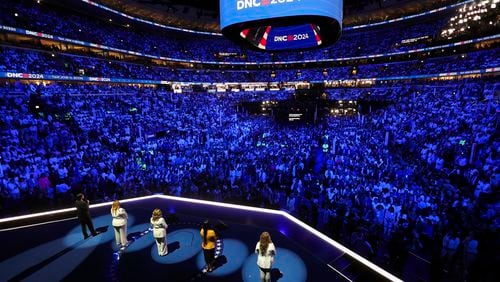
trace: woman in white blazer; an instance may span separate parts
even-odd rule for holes
[[[164,256],[168,254],[167,242],[166,235],[166,231],[168,227],[168,226],[165,220],[162,216],[162,213],[160,209],[155,209],[152,214],[152,216],[150,222],[152,226],[153,230],[153,236],[155,239],[157,246],[159,256]]]
[[[115,233],[116,244],[123,248],[128,244],[127,237],[127,222],[128,216],[125,209],[121,208],[119,201],[114,201],[112,205],[111,212],[112,218],[112,223]]]
[[[271,240],[270,234],[267,232],[263,232],[260,236],[260,241],[256,244],[255,251],[258,255],[257,260],[257,264],[260,270],[260,282],[271,282],[271,272],[272,266],[274,262],[274,258],[276,254],[276,250],[274,245]]]

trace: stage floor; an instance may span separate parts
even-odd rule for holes
[[[150,227],[149,222],[152,210],[157,207],[163,209],[164,214],[169,213],[169,207],[160,205],[156,199],[121,204],[129,214],[128,230],[129,240],[134,240],[120,256],[114,241],[114,232],[111,226],[111,217],[109,213],[109,206],[92,209],[94,226],[103,233],[84,241],[79,223],[75,218],[28,227],[14,229],[0,232],[2,247],[0,254],[0,281],[101,281],[141,281],[153,279],[161,279],[168,281],[259,281],[259,273],[256,264],[256,256],[253,252],[261,231],[269,231],[277,250],[273,273],[273,281],[347,281],[313,253],[278,230],[259,225],[243,223],[237,219],[222,219],[226,227],[221,226],[222,254],[218,259],[219,265],[212,273],[203,274],[201,270],[204,265],[203,255],[201,251],[200,224],[206,217],[217,225],[220,218],[212,218],[199,209],[190,214],[182,213],[166,216],[169,226],[167,235],[169,254],[163,257],[158,256],[152,233],[141,234]]]

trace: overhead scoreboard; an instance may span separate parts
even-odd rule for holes
[[[342,32],[343,0],[220,0],[220,25],[223,34],[231,40],[258,50],[269,51],[304,49],[323,47],[332,44],[338,40]]]

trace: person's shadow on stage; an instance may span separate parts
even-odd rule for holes
[[[167,244],[167,249],[169,254],[173,253],[174,252],[178,249],[180,249],[180,242],[178,241],[174,241],[174,242]]]
[[[79,240],[56,253],[48,257],[41,259],[40,261],[24,270],[16,275],[8,281],[22,281],[51,263],[62,257],[67,254],[79,248],[85,244],[86,240]],[[107,232],[109,226],[103,226],[95,229],[97,235],[101,233]]]
[[[129,233],[127,236],[127,240],[131,242],[135,241],[135,240],[139,239],[140,235],[141,235],[142,231],[138,231],[138,232]]]
[[[221,256],[216,258],[214,265],[213,270],[215,270],[220,267],[221,267],[228,262],[228,261],[225,255],[223,255]]]
[[[277,268],[273,268],[272,270],[271,268],[271,281],[273,282],[277,281],[283,277],[283,273]]]
[[[105,226],[99,227],[98,226],[95,230],[97,234],[101,234],[101,233],[103,234],[107,232],[109,228],[109,226],[107,225]]]

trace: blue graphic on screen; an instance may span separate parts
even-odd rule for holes
[[[268,35],[267,40],[266,49],[269,50],[299,49],[303,48],[307,48],[315,46],[320,45],[321,42],[319,38],[317,38],[313,28],[310,24],[304,24],[304,25],[284,27],[272,27]]]
[[[221,0],[220,5],[221,23],[220,21],[221,29],[234,24],[252,21],[285,17],[296,16],[322,16],[336,19],[340,24],[342,21],[342,0]]]

